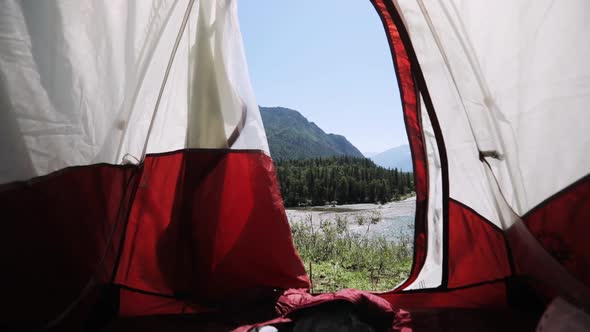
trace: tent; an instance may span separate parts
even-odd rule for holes
[[[131,317],[213,317],[255,311],[263,314],[296,289],[299,301],[310,285],[291,238],[255,96],[250,86],[234,0],[66,1],[4,1],[0,2],[0,205],[4,230],[0,234],[2,302],[0,325],[23,330],[49,328],[77,330]],[[590,2],[583,0],[454,1],[372,0],[385,28],[398,81],[414,166],[417,198],[414,261],[409,279],[392,291],[376,294],[342,292],[331,297],[404,308],[415,314],[444,310],[466,317],[493,308],[502,310],[515,321],[532,314],[534,323],[549,302],[558,297],[580,308],[590,308],[590,249],[586,237],[590,232],[590,111],[590,45],[588,41]]]

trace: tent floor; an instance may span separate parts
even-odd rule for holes
[[[470,309],[450,308],[448,309],[423,309],[409,310],[412,317],[411,328],[415,331],[455,331],[459,332],[466,331],[534,331],[540,316],[502,309]],[[111,324],[105,331],[113,332],[120,331],[229,331],[243,324],[251,324],[255,322],[245,322],[241,323],[233,322],[226,317],[195,315],[172,315],[170,316],[152,316],[128,318],[121,318]]]

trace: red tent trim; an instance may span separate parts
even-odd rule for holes
[[[529,230],[547,251],[557,260],[574,276],[590,287],[590,248],[587,237],[590,232],[590,175],[584,177],[538,205],[521,218]]]
[[[389,42],[402,100],[405,122],[414,164],[414,172],[416,191],[415,246],[415,255],[410,277],[395,291],[401,291],[416,279],[425,262],[427,241],[428,173],[425,145],[422,135],[422,127],[420,117],[420,109],[417,97],[418,93],[422,95],[434,132],[441,164],[442,183],[443,247],[443,262],[441,288],[446,289],[448,285],[449,227],[449,194],[448,161],[443,136],[426,83],[408,33],[397,10],[391,1],[383,0],[371,0],[381,19]]]

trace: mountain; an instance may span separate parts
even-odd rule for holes
[[[388,168],[397,168],[403,171],[413,172],[412,158],[409,145],[401,145],[401,146],[390,149],[373,156],[369,158],[374,161],[377,165]]]
[[[309,121],[297,111],[291,109],[280,107],[260,107],[260,111],[269,143],[271,155],[275,160],[300,159],[334,156],[347,156],[363,158],[363,154],[343,136],[339,135],[326,133],[314,123]]]

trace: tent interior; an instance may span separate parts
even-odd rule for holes
[[[392,291],[373,293],[348,289],[330,294],[309,294],[310,281],[293,243],[255,95],[250,83],[238,20],[236,0],[48,1],[0,1],[0,206],[4,228],[0,234],[3,270],[0,275],[4,305],[0,313],[0,327],[6,330],[174,331],[215,330],[251,331],[270,324],[284,330],[321,330],[302,323],[316,312],[332,313],[335,307],[367,324],[355,330],[448,330],[579,331],[590,329],[590,246],[586,237],[590,232],[590,42],[590,1],[527,0],[473,1],[371,0],[384,26],[396,74],[413,161],[416,204],[413,264],[409,278]]]

